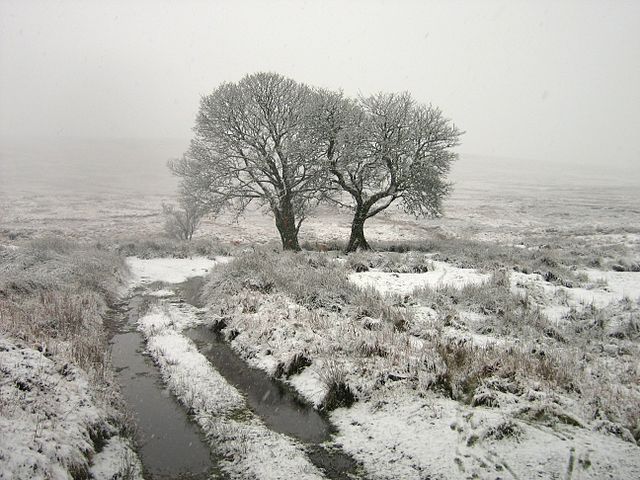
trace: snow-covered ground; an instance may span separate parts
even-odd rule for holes
[[[439,262],[437,268],[425,273],[403,274],[373,271],[349,274],[352,283],[386,293],[405,295],[407,319],[406,331],[397,331],[390,323],[367,317],[357,319],[338,313],[302,307],[283,295],[244,291],[224,306],[228,331],[233,331],[232,347],[251,365],[274,375],[280,365],[287,365],[296,354],[304,354],[312,364],[286,380],[313,404],[320,405],[327,391],[326,372],[341,371],[359,399],[351,408],[340,408],[330,413],[331,420],[339,428],[335,441],[363,465],[369,479],[468,478],[637,478],[640,474],[640,450],[629,432],[605,420],[587,418],[576,398],[535,381],[526,380],[527,372],[520,373],[523,385],[516,387],[503,378],[490,377],[476,389],[472,403],[452,400],[432,386],[441,368],[433,352],[434,338],[437,344],[469,344],[480,357],[483,351],[518,350],[526,356],[537,344],[529,339],[493,334],[479,334],[472,327],[488,323],[488,316],[459,308],[443,319],[436,311],[411,299],[413,290],[427,286],[436,290],[442,287],[459,288],[489,281],[491,276],[468,269],[459,269]],[[538,298],[550,305],[571,298],[572,290],[545,282],[539,275],[522,276],[514,272],[511,280],[515,292],[528,288],[533,302]],[[579,305],[583,291],[605,296],[615,305],[622,290],[614,284],[608,293],[600,281],[590,289],[580,289],[571,304]],[[626,292],[635,274],[618,277]],[[545,293],[544,299],[535,295],[537,288]],[[568,293],[556,293],[557,289],[567,289]]]
[[[97,405],[94,396],[95,392],[85,373],[75,367],[52,360],[44,353],[8,338],[0,337],[0,363],[2,374],[0,382],[0,479],[24,479],[69,480],[73,478],[85,478],[90,473],[95,480],[110,480],[127,471],[131,480],[140,478],[140,465],[130,444],[118,435],[116,424],[109,412]],[[103,449],[100,445],[101,439],[109,439]]]
[[[510,275],[513,292],[528,296],[538,303],[542,310],[549,319],[559,321],[573,309],[581,310],[585,308],[593,306],[601,309],[613,303],[626,299],[633,301],[640,299],[640,272],[615,272],[590,269],[584,272],[592,283],[589,288],[579,287],[570,288],[563,286],[558,286],[546,281],[538,274],[525,274],[513,271]]]
[[[161,370],[163,378],[170,390],[186,408],[194,412],[194,417],[209,440],[212,449],[225,458],[222,462],[224,469],[236,478],[250,478],[273,479],[296,478],[314,480],[326,477],[311,463],[301,445],[287,436],[269,430],[259,418],[251,414],[241,393],[221,376],[198,351],[192,341],[182,334],[183,329],[197,325],[200,321],[195,309],[187,305],[179,307],[163,301],[139,320],[139,328],[147,340],[147,350]],[[145,284],[156,282],[179,283],[193,276],[200,276],[226,258],[210,260],[204,258],[186,259],[162,259],[142,260],[131,257],[128,261],[136,279]],[[150,290],[150,296],[167,297],[168,289]]]
[[[213,266],[220,262],[229,261],[229,257],[219,257],[215,259],[211,259],[204,257],[180,258],[165,258],[143,259],[135,257],[128,257],[127,262],[132,273],[131,286],[142,285],[155,282],[174,283],[180,283],[186,281],[189,277],[202,276],[207,274]]]
[[[606,478],[639,478],[638,447],[612,437],[565,425],[546,427],[513,418],[510,413],[494,409],[466,407],[457,402],[435,395],[417,396],[400,388],[367,402],[359,402],[350,409],[339,409],[330,416],[339,428],[338,441],[357,458],[363,461],[373,478],[390,479],[404,479],[513,478],[519,479],[538,478],[548,479],[561,478],[599,479]]]
[[[164,379],[172,393],[188,408],[193,411],[196,419],[210,441],[211,448],[230,459],[224,461],[223,469],[241,478],[281,479],[286,478],[317,479],[326,478],[308,459],[301,445],[284,435],[269,430],[262,421],[249,412],[243,396],[220,375],[198,351],[191,341],[180,333],[183,328],[194,325],[195,314],[186,313],[168,305],[156,308],[139,320],[139,326],[146,338],[148,351],[159,366]]]
[[[348,277],[352,282],[361,287],[372,287],[384,294],[391,294],[406,295],[418,288],[425,287],[437,288],[447,286],[459,288],[469,284],[478,284],[488,280],[489,275],[480,273],[473,269],[458,268],[444,262],[430,261],[429,265],[433,267],[430,271],[422,273],[401,273],[373,271],[353,273]]]

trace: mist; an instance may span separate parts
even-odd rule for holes
[[[514,176],[535,174],[561,181],[566,175],[626,183],[640,178],[640,139],[640,36],[636,30],[640,20],[640,5],[636,2],[402,2],[241,2],[75,2],[4,1],[0,5],[0,172],[3,188],[27,173],[19,171],[27,155],[44,164],[71,161],[92,170],[101,166],[121,173],[120,165],[142,163],[163,168],[167,159],[180,155],[188,143],[200,97],[220,84],[257,71],[274,71],[312,85],[344,90],[348,96],[382,91],[409,91],[420,102],[435,104],[465,132],[454,176],[463,179],[475,174],[489,176],[495,167]],[[147,141],[149,148],[136,147],[122,154],[95,145],[113,139],[125,146],[127,141]],[[87,148],[74,148],[79,157],[69,160],[74,139]],[[50,145],[52,155],[42,155]]]

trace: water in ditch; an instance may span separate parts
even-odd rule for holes
[[[183,480],[203,480],[210,477],[217,470],[209,448],[198,427],[189,418],[186,412],[165,387],[162,381],[159,371],[150,358],[144,354],[144,340],[141,334],[136,331],[136,324],[146,301],[141,295],[135,295],[125,304],[111,313],[113,335],[111,340],[112,360],[123,397],[135,423],[136,440],[140,457],[143,464],[145,479],[150,480],[166,480],[179,478]]]
[[[264,371],[250,367],[242,358],[238,356],[220,334],[205,326],[200,326],[183,332],[195,343],[199,350],[225,379],[243,393],[250,409],[263,420],[270,429],[293,437],[304,444],[311,461],[331,479],[349,479],[359,475],[360,468],[353,458],[336,448],[328,447],[323,443],[329,441],[335,429],[328,419],[301,399],[293,388],[267,375]],[[197,307],[202,307],[201,293],[203,278],[194,278],[177,287],[181,299]]]
[[[134,418],[139,452],[147,480],[197,480],[209,478],[215,473],[220,479],[224,476],[216,466],[216,461],[197,425],[191,421],[186,411],[175,399],[164,385],[158,369],[144,352],[144,339],[136,329],[139,316],[145,313],[149,301],[158,301],[137,293],[126,304],[112,312],[112,359],[123,396]],[[303,401],[291,387],[268,376],[265,372],[249,367],[218,334],[205,327],[198,327],[184,332],[227,381],[243,393],[250,409],[263,420],[270,429],[290,436],[303,443],[311,461],[331,479],[344,479],[361,478],[361,469],[353,459],[338,448],[326,444],[335,430],[328,419]],[[173,302],[185,302],[198,307],[202,306],[200,295],[204,279],[196,277],[181,284],[165,286],[178,292],[178,296],[168,299]]]

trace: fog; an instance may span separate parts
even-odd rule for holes
[[[0,184],[4,188],[31,175],[25,164],[52,175],[32,180],[46,182],[57,176],[70,185],[99,169],[99,176],[120,175],[129,167],[133,174],[151,167],[163,170],[167,159],[181,154],[187,144],[200,97],[225,81],[236,81],[246,74],[262,70],[275,71],[310,84],[344,90],[349,96],[380,91],[410,91],[418,101],[435,103],[465,132],[454,177],[492,176],[494,167],[517,177],[530,178],[530,173],[559,181],[577,175],[589,179],[637,182],[640,177],[640,2],[463,1],[459,2],[316,1],[236,2],[165,1],[53,2],[1,0],[0,11]],[[150,178],[170,182],[165,172],[153,171]],[[81,165],[81,173],[68,166]]]

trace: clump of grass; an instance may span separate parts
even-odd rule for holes
[[[399,331],[405,331],[411,322],[412,317],[412,313],[408,305],[396,298],[391,305],[388,299],[383,298],[375,289],[369,288],[359,289],[352,298],[348,308],[350,313],[357,319],[369,317],[380,320],[381,325],[389,324]]]
[[[356,272],[363,272],[372,269],[377,269],[385,272],[404,273],[422,273],[433,270],[433,266],[431,261],[431,257],[423,253],[415,252],[398,253],[394,252],[382,254],[370,251],[358,251],[347,255],[347,264],[350,269]]]
[[[279,363],[275,371],[274,376],[277,377],[283,377],[289,378],[294,375],[301,373],[304,369],[312,364],[310,359],[307,354],[298,352],[291,357],[288,362],[284,363]]]
[[[485,439],[501,440],[507,438],[513,438],[517,439],[522,436],[523,432],[522,427],[515,422],[511,420],[506,419],[490,427],[484,431],[482,437]]]
[[[550,349],[546,350],[534,347],[521,346],[505,348],[498,345],[478,346],[466,341],[454,341],[443,339],[435,339],[432,344],[435,351],[443,362],[444,368],[440,368],[432,387],[445,393],[453,399],[469,404],[481,404],[489,406],[498,406],[497,397],[490,392],[496,391],[517,394],[525,388],[519,384],[535,381],[545,385],[552,389],[568,392],[579,390],[584,383],[583,370],[577,358],[561,349]]]
[[[611,265],[611,269],[618,272],[640,272],[640,261],[632,260],[627,258],[617,259],[617,261]]]
[[[238,256],[234,261],[214,269],[208,284],[209,297],[214,298],[221,294],[232,296],[246,290],[251,290],[266,294],[278,292],[284,294],[301,305],[311,308],[321,308],[329,310],[340,311],[358,294],[358,289],[348,281],[346,269],[321,254],[305,253],[278,253],[267,250],[259,250]]]
[[[329,411],[343,407],[349,407],[355,402],[356,398],[346,380],[346,374],[343,368],[335,363],[331,362],[324,366],[320,374],[320,379],[324,386],[326,391],[324,398],[319,406],[320,410]]]
[[[128,273],[126,263],[122,257],[99,246],[75,243],[61,237],[43,237],[31,240],[16,250],[0,250],[0,330],[33,345],[46,345],[53,354],[67,354],[68,360],[90,373],[99,381],[107,381],[108,366],[106,339],[101,317],[106,311],[109,303],[116,299],[118,292]]]
[[[337,252],[344,251],[346,247],[346,241],[337,240],[333,239],[334,240],[324,240],[320,241],[316,240],[305,240],[300,243],[302,250],[306,251],[317,252],[326,252],[335,251]]]

